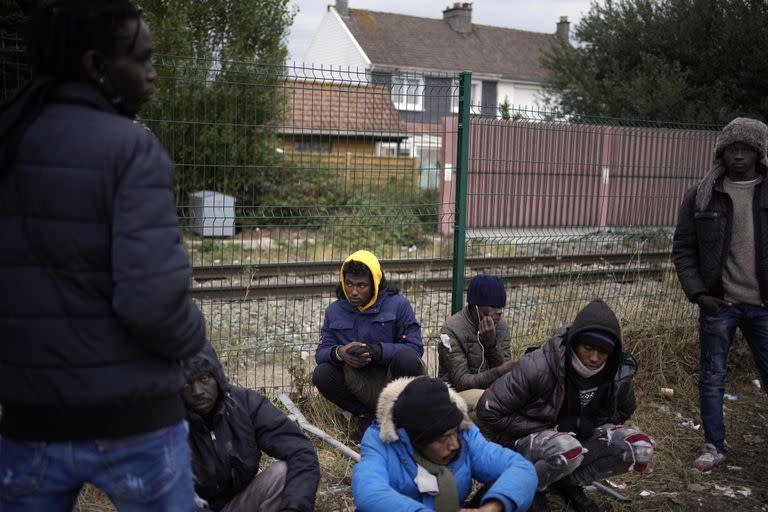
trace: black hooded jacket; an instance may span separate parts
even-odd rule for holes
[[[595,426],[607,423],[622,423],[631,417],[636,407],[632,381],[638,365],[630,354],[622,351],[620,325],[613,311],[600,299],[595,299],[580,311],[572,324],[561,327],[541,348],[525,355],[512,370],[495,381],[483,394],[478,404],[477,413],[479,422],[490,431],[498,442],[510,446],[518,439],[532,433],[557,428],[559,417],[567,396],[567,377],[566,364],[570,364],[569,355],[573,341],[581,331],[596,329],[606,331],[614,335],[617,340],[616,348],[609,357],[603,370],[607,384],[604,390],[606,394],[605,407],[600,407],[591,420]]]
[[[206,345],[200,353],[185,363],[185,370],[188,378],[202,372],[210,372],[218,383],[220,392],[210,430],[200,415],[189,412],[187,418],[190,426],[189,441],[191,450],[196,494],[207,501],[213,510],[219,510],[248,486],[258,472],[262,451],[274,458],[285,461],[287,465],[285,489],[282,499],[282,509],[312,512],[320,477],[318,460],[313,446],[294,423],[265,397],[252,390],[229,384],[214,350],[210,343]]]

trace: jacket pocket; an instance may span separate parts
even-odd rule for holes
[[[394,343],[398,334],[396,322],[397,319],[395,314],[391,312],[382,312],[375,317],[371,322],[371,328],[370,339],[369,341],[381,343]]]
[[[707,243],[712,243],[718,241],[723,236],[723,224],[725,221],[725,217],[723,213],[718,211],[701,211],[694,213],[694,220],[697,236],[700,241]]]
[[[342,331],[351,330],[353,327],[353,322],[348,320],[335,320],[330,323],[329,328],[335,331]]]

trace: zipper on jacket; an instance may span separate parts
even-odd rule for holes
[[[216,441],[216,437],[214,431],[210,431],[210,436],[212,440],[212,441]]]

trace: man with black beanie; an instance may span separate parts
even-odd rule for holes
[[[485,512],[527,511],[535,492],[537,480],[533,466],[517,453],[485,439],[474,424],[467,419],[465,402],[441,380],[427,377],[405,377],[393,381],[381,392],[377,407],[377,419],[366,432],[361,444],[361,460],[353,469],[352,488],[357,510],[364,512],[422,511],[451,512],[462,510],[479,510]],[[472,489],[473,479],[485,485],[470,501],[466,501]]]
[[[764,389],[768,389],[768,253],[765,249],[768,238],[768,186],[765,181],[768,164],[768,126],[756,119],[736,118],[727,125],[717,137],[712,168],[702,180],[687,191],[683,199],[674,236],[672,256],[681,285],[688,299],[699,306],[699,335],[700,349],[699,382],[700,410],[705,442],[702,453],[693,462],[693,467],[702,471],[708,471],[725,462],[727,450],[723,417],[723,403],[728,354],[736,328],[740,329],[752,352]]]
[[[596,480],[630,471],[644,472],[653,452],[653,442],[644,432],[621,426],[634,412],[636,405],[632,383],[637,365],[632,355],[622,351],[620,326],[617,317],[604,301],[596,298],[580,311],[572,324],[561,327],[542,347],[525,355],[514,368],[489,387],[480,399],[477,410],[478,421],[492,433],[495,440],[518,451],[535,464],[539,480],[539,488],[532,510],[549,511],[546,491],[552,486],[578,511],[600,511],[598,505],[583,493],[582,487]]]
[[[502,315],[506,302],[506,291],[500,278],[494,275],[478,274],[471,280],[467,290],[467,306],[446,320],[441,329],[438,347],[439,363],[439,376],[453,387],[467,403],[469,412],[473,412],[480,397],[485,389],[501,375],[508,371],[516,364],[511,359],[509,328]]]

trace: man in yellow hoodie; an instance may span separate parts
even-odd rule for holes
[[[376,255],[362,249],[349,256],[342,265],[340,272],[340,284],[336,291],[338,299],[326,309],[320,342],[315,354],[317,365],[313,374],[313,383],[324,397],[359,419],[358,439],[372,421],[379,393],[394,378],[424,375],[424,366],[421,360],[423,349],[420,327],[410,303],[394,286],[387,284]]]

